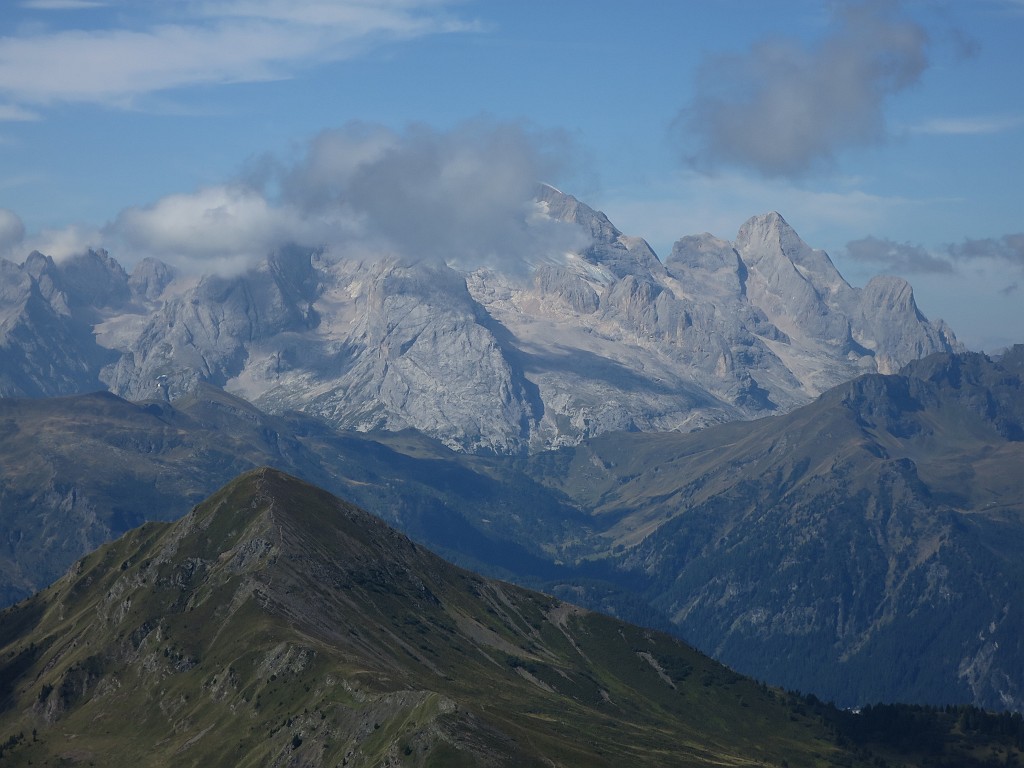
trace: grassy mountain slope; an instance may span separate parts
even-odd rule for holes
[[[816,712],[795,710],[788,697],[740,677],[673,639],[458,569],[421,548],[363,511],[279,472],[263,469],[241,476],[175,524],[148,523],[85,558],[56,584],[0,615],[0,734],[5,761],[18,765],[422,765],[853,765],[854,759],[833,743],[834,731]]]

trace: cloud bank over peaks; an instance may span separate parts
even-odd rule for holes
[[[292,243],[314,247],[324,246],[337,255],[449,263],[464,269],[491,265],[512,272],[526,268],[526,262],[585,247],[589,243],[580,227],[540,217],[534,199],[537,184],[558,174],[571,150],[563,135],[533,131],[523,125],[480,120],[461,124],[448,132],[417,125],[401,131],[358,122],[314,136],[297,160],[290,162],[268,155],[252,162],[238,181],[166,197],[148,206],[125,209],[103,230],[108,249],[130,261],[153,255],[187,272],[237,273],[255,264],[279,246]]]
[[[315,242],[325,223],[305,221],[300,212],[286,206],[274,206],[255,190],[239,185],[219,185],[202,189],[194,193],[168,196],[147,207],[133,207],[122,211],[105,232],[115,252],[131,254],[135,259],[151,255],[190,273],[236,274],[243,271],[283,244],[297,240]],[[322,228],[320,232],[313,231],[316,224]]]
[[[90,249],[102,247],[105,241],[105,235],[97,229],[78,225],[71,225],[58,229],[45,229],[29,234],[18,214],[11,210],[0,207],[0,258],[20,263],[33,251],[38,251],[60,261],[70,256],[84,253]]]
[[[687,146],[697,145],[690,158],[696,167],[708,169],[723,165],[747,167],[770,177],[798,177],[832,161],[839,150],[878,143],[886,138],[884,107],[887,98],[913,85],[927,67],[927,35],[922,27],[901,15],[898,1],[870,0],[857,3],[840,3],[834,9],[828,34],[814,46],[791,39],[770,39],[759,42],[747,53],[709,57],[698,72],[695,97],[677,121]]]

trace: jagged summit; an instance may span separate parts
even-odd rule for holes
[[[661,274],[664,270],[657,256],[646,241],[641,238],[627,236],[615,227],[604,213],[594,210],[574,197],[547,185],[541,185],[536,198],[551,219],[578,225],[589,236],[590,244],[579,254],[591,264],[608,269],[615,278],[624,278],[630,275],[646,278],[653,274]]]
[[[738,231],[735,247],[744,258],[748,268],[760,265],[764,260],[769,259],[780,265],[792,266],[818,290],[833,293],[850,287],[838,272],[825,252],[808,246],[778,212],[772,212],[750,218]]]

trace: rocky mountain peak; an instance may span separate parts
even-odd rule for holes
[[[681,282],[683,286],[696,295],[726,295],[738,300],[744,295],[747,270],[732,243],[707,233],[683,237],[676,242],[665,264],[670,275]]]
[[[38,280],[41,274],[55,269],[55,263],[52,257],[45,255],[35,249],[28,256],[23,266],[26,272],[34,278]]]
[[[827,347],[843,358],[853,351],[850,316],[856,305],[856,293],[835,268],[825,251],[810,248],[778,213],[773,212],[751,218],[740,228],[734,246],[747,270],[746,291],[750,302],[762,310],[771,322],[792,340],[798,340],[805,345]]]
[[[89,250],[83,254],[73,256],[65,260],[58,265],[61,283],[72,305],[94,309],[109,308],[120,308],[131,298],[128,275],[121,265],[104,250]]]
[[[832,725],[797,701],[726,669],[676,639],[456,568],[355,507],[278,471],[261,469],[239,476],[175,524],[148,523],[87,556],[52,586],[0,615],[0,725],[11,737],[0,744],[0,757],[17,765],[43,765],[85,759],[104,765],[395,765],[564,766],[783,763],[813,764],[822,752],[845,758]]]
[[[757,269],[774,278],[784,280],[781,273],[793,269],[821,294],[837,293],[850,288],[825,252],[808,246],[778,212],[769,212],[750,219],[741,226],[734,245],[749,268]]]
[[[604,213],[596,211],[572,196],[546,184],[537,187],[536,199],[552,219],[580,225],[591,237],[594,241],[607,243],[615,241],[622,233],[615,227]]]
[[[905,279],[899,277],[883,275],[873,277],[862,290],[861,295],[864,302],[870,308],[898,314],[908,314],[920,319],[922,316],[916,304],[912,287]]]
[[[999,358],[1000,364],[1007,370],[1024,377],[1024,344],[1016,344],[1005,351]]]
[[[742,254],[749,265],[754,265],[766,258],[782,256],[795,264],[801,264],[807,260],[807,254],[811,249],[781,215],[774,211],[752,217],[743,224],[738,231],[734,244],[735,248]]]
[[[581,252],[583,258],[593,264],[607,268],[615,277],[621,278],[627,275],[648,278],[653,274],[664,274],[664,268],[657,256],[644,239],[625,235],[615,227],[604,213],[593,209],[571,196],[548,185],[539,185],[536,198],[550,217],[556,220],[579,225],[590,237],[592,243]]]
[[[129,278],[129,286],[133,295],[139,296],[146,300],[151,301],[160,298],[164,290],[176,277],[176,270],[169,265],[153,257],[146,257],[136,264]]]
[[[368,513],[277,469],[262,466],[238,477],[179,523],[180,534],[172,538],[175,550],[185,547],[212,559],[227,560],[233,573],[273,571],[263,578],[269,582],[281,577],[281,569],[295,570],[295,564],[301,560],[306,578],[327,569],[349,571],[358,564],[383,572],[398,574],[410,570],[409,557],[417,550],[409,540]],[[262,551],[264,556],[253,558],[252,553]]]

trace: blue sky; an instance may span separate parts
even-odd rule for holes
[[[402,248],[429,241],[438,253],[516,245],[502,219],[536,176],[604,211],[624,232],[645,237],[664,259],[677,237],[705,231],[731,239],[748,216],[778,209],[810,245],[825,249],[855,286],[884,271],[910,279],[925,315],[945,318],[968,347],[991,351],[1024,339],[1024,73],[1024,3],[1019,0],[875,0],[831,3],[800,0],[622,1],[268,0],[5,0],[0,21],[0,254],[20,262],[32,247],[59,257],[86,247],[105,247],[126,266],[149,254],[194,270],[239,268],[285,239],[352,241],[352,231],[369,226]],[[330,202],[347,195],[351,203],[342,211]]]

